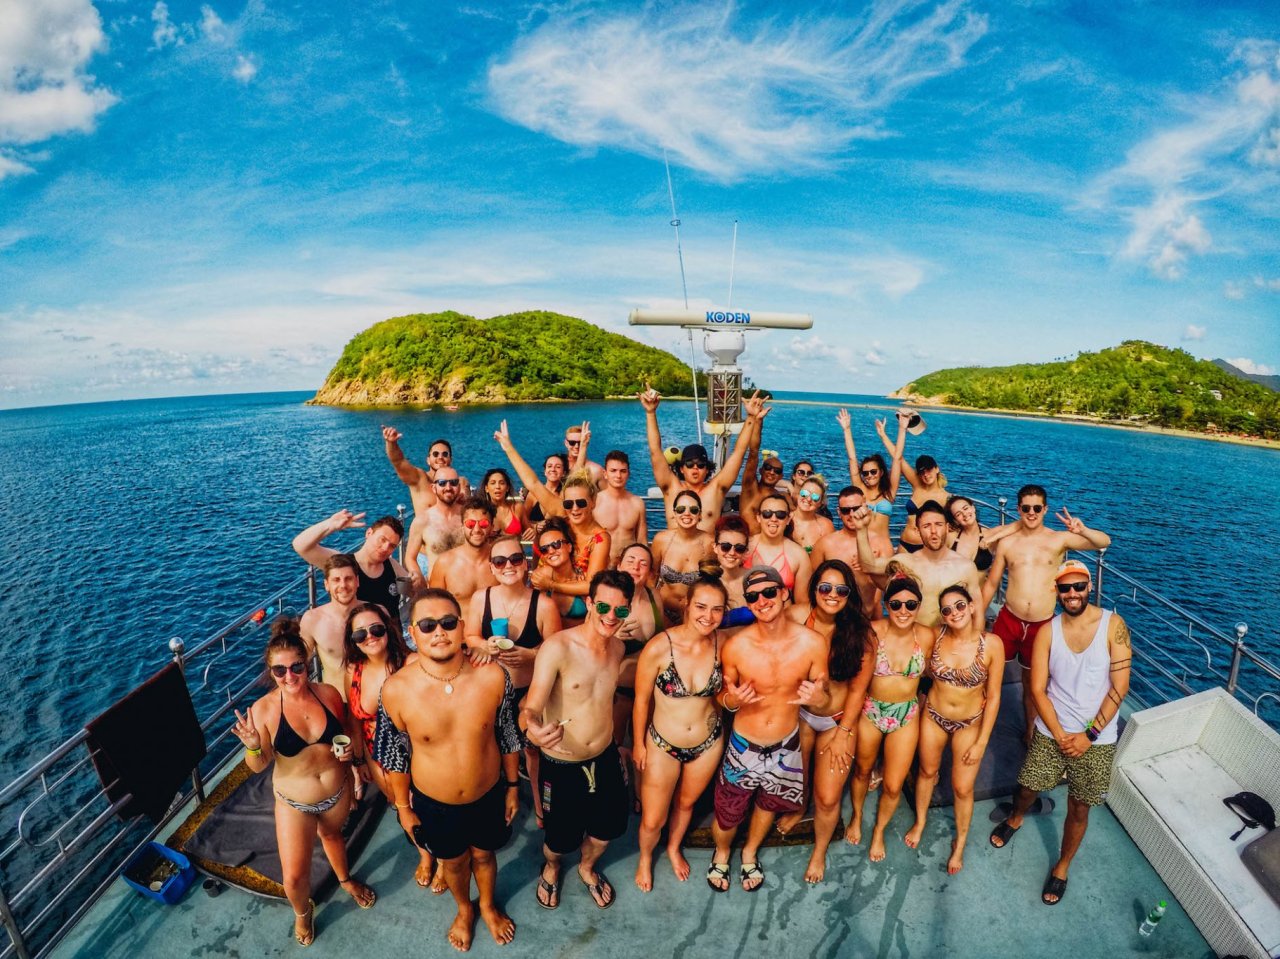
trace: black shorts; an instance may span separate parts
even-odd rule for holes
[[[606,749],[593,759],[580,762],[558,759],[543,752],[540,767],[540,780],[546,846],[554,853],[563,855],[577,850],[586,836],[606,842],[620,837],[626,831],[630,802],[617,746],[611,742]]]
[[[411,785],[411,804],[421,823],[414,831],[414,837],[419,846],[427,849],[440,859],[453,859],[473,848],[489,851],[498,850],[510,840],[512,830],[505,818],[505,781],[500,777],[493,787],[480,798],[469,803],[457,804],[444,803],[427,796]]]

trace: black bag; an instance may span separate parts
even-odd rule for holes
[[[1242,820],[1243,826],[1230,837],[1233,842],[1247,829],[1262,827],[1269,831],[1275,828],[1276,820],[1273,808],[1264,798],[1254,793],[1245,791],[1223,799],[1223,803]]]

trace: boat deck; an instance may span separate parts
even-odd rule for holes
[[[950,809],[933,809],[921,848],[913,852],[900,839],[913,819],[906,795],[890,827],[888,857],[882,864],[869,863],[865,848],[833,843],[825,882],[812,887],[803,880],[809,845],[765,847],[760,858],[768,877],[762,890],[748,895],[735,883],[727,894],[714,894],[702,879],[711,850],[687,850],[693,873],[687,884],[677,882],[664,856],[657,862],[655,890],[645,895],[634,886],[637,817],[601,863],[619,895],[610,910],[599,911],[568,865],[559,910],[545,911],[534,899],[541,839],[525,803],[514,839],[499,855],[498,897],[518,925],[515,941],[500,950],[480,924],[471,953],[545,959],[612,951],[615,956],[920,957],[924,956],[1037,957],[1212,957],[1214,953],[1107,807],[1095,809],[1063,903],[1052,908],[1040,904],[1040,889],[1059,846],[1066,787],[1055,790],[1056,811],[1029,819],[1005,850],[994,850],[987,842],[994,801],[977,802],[965,870],[951,878],[945,872],[953,823]],[[289,906],[228,888],[212,899],[196,884],[180,903],[168,907],[142,897],[118,880],[52,954],[64,958],[298,955]],[[374,886],[380,896],[372,912],[363,912],[341,891],[317,906],[317,937],[308,956],[454,956],[443,935],[454,914],[450,896],[435,897],[414,883],[415,857],[393,817],[386,815],[355,867],[356,874]],[[1162,897],[1171,907],[1152,937],[1144,940],[1135,931],[1144,913]],[[877,792],[867,798],[867,824],[873,821]]]

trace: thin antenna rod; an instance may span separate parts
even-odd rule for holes
[[[727,311],[732,309],[733,286],[736,263],[736,245],[738,230],[738,219],[735,218],[733,226],[733,235],[731,255],[731,265],[730,269],[728,299],[726,306]]]
[[[688,309],[687,285],[679,232],[680,223],[675,204],[672,180],[667,153],[664,147],[664,159],[672,218],[670,224],[674,230],[681,278],[684,306]],[[699,445],[702,445],[701,415],[697,379],[698,372],[696,351],[693,339],[693,331],[690,327],[688,333],[691,356],[691,366],[693,386],[695,421]]]

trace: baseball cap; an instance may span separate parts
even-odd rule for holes
[[[744,592],[754,586],[758,586],[767,583],[784,588],[786,587],[780,572],[770,564],[760,566],[753,566],[745,575],[743,581],[743,588]]]
[[[907,420],[907,432],[913,435],[918,435],[924,432],[926,427],[923,419],[916,410],[904,406],[898,409],[897,414],[898,416]]]
[[[1086,578],[1091,579],[1090,569],[1083,562],[1073,559],[1069,559],[1060,565],[1054,578],[1056,582],[1068,575],[1075,574],[1083,574]]]
[[[938,463],[933,457],[927,454],[923,454],[916,459],[915,468],[917,472],[922,472],[929,469],[934,469],[938,468]]]
[[[680,463],[685,464],[696,460],[700,460],[709,462],[710,459],[704,446],[697,444],[690,444],[684,448],[681,454]]]

